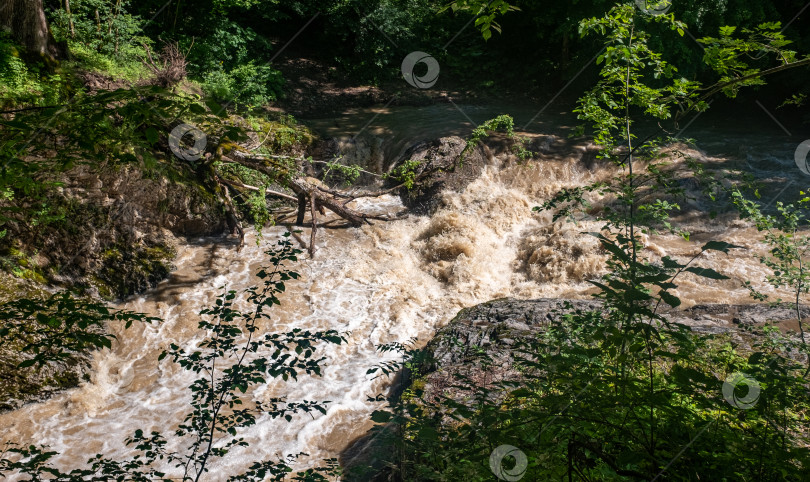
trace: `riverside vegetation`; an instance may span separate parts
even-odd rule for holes
[[[645,115],[664,122],[705,110],[715,94],[737,95],[741,88],[763,85],[766,76],[810,63],[791,50],[778,22],[719,29],[719,36],[702,38],[705,64],[720,77],[706,84],[683,77],[655,47],[660,41],[649,32],[684,35],[688,27],[671,13],[649,16],[632,4],[592,3],[599,15],[578,23],[583,38],[603,37],[597,84],[580,99],[577,111],[600,149],[600,158],[617,166],[621,174],[607,182],[561,191],[536,209],[552,211],[554,219],[599,220],[603,228],[592,234],[607,255],[607,275],[592,281],[603,305],[595,310],[565,309],[541,334],[518,340],[514,365],[522,378],[486,387],[459,376],[456,388],[466,395],[426,394],[418,379],[399,396],[376,398],[390,407],[373,413],[379,443],[394,454],[381,465],[354,467],[345,474],[335,459],[304,471],[292,468],[298,454],[260,460],[227,480],[328,480],[338,478],[409,480],[506,480],[695,480],[802,480],[810,468],[807,377],[810,363],[801,306],[810,284],[805,266],[808,198],[769,210],[746,179],[719,179],[694,160],[689,163],[710,198],[734,206],[754,221],[771,250],[761,261],[774,272],[765,282],[793,291],[799,338],[765,326],[750,351],[739,350],[725,337],[699,334],[661,314],[661,305],[678,308],[677,279],[686,275],[722,280],[724,274],[698,265],[705,252],[732,253],[738,245],[709,240],[689,262],[664,257],[659,263],[645,259],[643,235],[662,230],[690,237],[672,218],[686,197],[667,161],[673,140],[662,130],[637,141],[638,120]],[[88,350],[109,348],[114,341],[107,323],[160,323],[147,315],[109,308],[94,297],[125,295],[152,285],[167,273],[172,250],[155,241],[132,260],[134,274],[123,280],[104,279],[104,270],[71,280],[62,275],[64,266],[37,264],[34,259],[49,237],[69,234],[72,214],[88,211],[60,195],[67,179],[82,169],[122,172],[135,167],[143,177],[181,187],[216,213],[206,226],[211,233],[224,226],[244,238],[243,221],[261,227],[279,217],[278,202],[296,200],[281,213],[312,216],[311,256],[319,211],[326,206],[353,225],[380,217],[345,208],[353,193],[316,183],[304,152],[313,135],[292,119],[259,108],[283,92],[280,73],[250,60],[253,49],[268,43],[244,18],[257,14],[276,22],[313,8],[304,2],[283,8],[272,2],[207,2],[194,9],[179,3],[157,20],[175,39],[159,48],[144,15],[156,5],[76,0],[49,8],[55,43],[73,53],[73,60],[59,59],[58,47],[38,58],[13,35],[25,22],[12,22],[12,34],[2,38],[4,110],[1,135],[0,229],[5,267],[30,287],[28,294],[4,301],[0,315],[3,365],[31,374],[79,363]],[[299,255],[288,234],[267,251],[269,267],[257,273],[262,284],[240,294],[225,288],[213,306],[200,310],[202,340],[194,347],[172,346],[160,356],[196,375],[183,424],[163,432],[123,434],[133,454],[124,461],[99,454],[77,469],[52,466],[55,451],[10,439],[0,453],[0,475],[21,474],[33,480],[208,480],[212,461],[247,443],[239,435],[262,415],[289,420],[303,413],[325,413],[327,401],[277,399],[262,405],[248,395],[275,377],[294,384],[298,374],[320,375],[324,345],[346,343],[345,334],[334,330],[263,333],[258,327],[298,272],[288,267]],[[451,29],[460,18],[438,20],[392,2],[381,2],[364,21],[404,18],[405,37]],[[522,5],[471,0],[452,3],[450,11],[472,10],[484,39],[509,28],[509,13]],[[403,361],[369,368],[369,373],[418,375],[431,362],[424,351],[396,343],[379,347],[381,352],[403,351]],[[180,119],[198,127],[208,138],[196,160],[172,154],[170,133]],[[381,79],[392,53],[365,39],[357,39],[356,50],[377,52],[354,72],[365,79]],[[410,189],[432,174],[411,161],[389,173],[394,189]],[[97,248],[99,256],[120,264],[143,241],[124,237]],[[495,129],[516,136],[510,118],[498,117],[476,129],[464,153]],[[721,389],[738,372],[762,391],[751,407],[726,401],[745,399],[746,385],[735,382],[730,396]],[[524,456],[490,462],[492,451],[503,444],[520,448]],[[332,163],[326,171],[356,179],[360,168]],[[329,5],[338,20],[349,23],[346,5]],[[352,44],[344,39],[335,55],[340,64]],[[54,294],[32,288],[48,283],[66,288]],[[755,298],[767,301],[756,289],[761,280],[750,280]],[[483,353],[474,363],[491,363]],[[344,24],[330,23],[333,35]],[[531,155],[517,143],[521,157]]]
[[[710,181],[701,170],[709,196],[727,195],[766,235],[772,253],[761,260],[775,271],[767,282],[793,290],[801,339],[787,338],[774,328],[766,328],[751,351],[739,351],[726,337],[696,334],[684,324],[670,322],[659,310],[662,304],[678,308],[677,278],[687,273],[711,279],[724,279],[723,273],[695,265],[705,251],[716,250],[726,253],[739,247],[726,242],[708,241],[686,264],[666,256],[657,264],[644,259],[641,234],[664,229],[688,239],[689,233],[670,222],[670,213],[679,210],[678,199],[685,196],[660,149],[672,140],[647,138],[637,143],[633,128],[637,110],[661,120],[670,119],[674,105],[678,114],[707,108],[705,92],[725,92],[733,96],[742,85],[762,82],[759,76],[727,75],[730,71],[760,73],[740,60],[751,50],[776,52],[786,63],[797,62],[795,53],[781,51],[786,44],[776,24],[763,25],[746,40],[734,40],[732,27],[723,29],[721,38],[702,38],[711,67],[724,75],[716,86],[707,88],[675,76],[677,71],[650,48],[644,22],[656,22],[682,34],[686,26],[671,15],[645,16],[632,6],[616,6],[603,16],[582,21],[581,33],[605,35],[600,82],[579,100],[579,118],[592,124],[601,157],[618,165],[623,173],[610,182],[562,191],[536,210],[553,210],[555,220],[565,216],[576,222],[588,214],[604,223],[600,232],[591,233],[608,254],[608,274],[593,282],[604,305],[594,310],[567,306],[540,335],[523,336],[512,349],[519,378],[486,383],[456,372],[445,388],[428,391],[416,382],[388,408],[374,413],[380,435],[397,450],[387,461],[387,473],[397,480],[485,480],[492,472],[502,480],[645,480],[802,480],[810,467],[807,369],[808,355],[801,310],[801,295],[806,292],[804,262],[807,238],[800,234],[805,221],[801,205],[777,204],[779,215],[763,214],[762,204],[745,197],[736,182]],[[380,348],[405,352],[403,365],[383,365],[369,371],[387,374],[402,366],[415,375],[432,371],[429,353],[397,344]],[[730,374],[743,373],[730,391],[742,398],[750,390],[763,390],[755,406],[731,404],[721,389]],[[500,368],[486,352],[471,352],[469,365],[480,365],[483,370]],[[596,193],[608,199],[594,216],[588,193]],[[508,447],[493,461],[492,456],[502,446]]]

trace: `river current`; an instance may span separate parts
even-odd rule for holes
[[[208,480],[222,480],[248,467],[254,461],[304,452],[299,468],[339,454],[354,439],[363,435],[371,425],[369,415],[377,406],[366,399],[388,389],[389,380],[366,374],[367,369],[385,359],[374,349],[378,344],[396,341],[423,344],[461,309],[499,297],[587,297],[594,289],[585,281],[602,273],[604,257],[591,237],[583,232],[597,230],[599,225],[586,219],[578,224],[552,223],[549,214],[531,211],[562,187],[581,185],[616,174],[615,170],[589,160],[587,145],[566,139],[565,132],[575,122],[570,116],[546,113],[525,129],[538,145],[549,146],[539,162],[521,163],[509,152],[493,153],[481,177],[461,192],[444,193],[442,207],[430,217],[417,216],[355,228],[320,228],[314,260],[305,256],[292,267],[303,276],[288,287],[263,331],[334,329],[347,333],[348,344],[326,347],[323,377],[301,377],[298,382],[273,381],[251,394],[255,399],[330,400],[326,415],[298,415],[289,422],[264,417],[243,433],[249,445],[212,464]],[[120,303],[121,308],[145,312],[165,320],[160,324],[112,328],[119,338],[112,348],[94,354],[90,381],[45,401],[0,415],[2,439],[46,444],[61,454],[54,460],[63,468],[75,468],[97,453],[123,458],[131,453],[122,440],[137,429],[170,432],[186,414],[191,376],[157,355],[171,343],[193,348],[201,339],[198,311],[212,304],[224,287],[240,291],[259,282],[255,275],[266,259],[265,251],[287,228],[278,225],[249,235],[246,246],[238,253],[233,238],[193,239],[178,249],[177,270],[153,290]],[[696,199],[678,221],[693,233],[688,241],[672,234],[648,234],[645,255],[653,259],[668,255],[681,259],[693,256],[705,241],[716,238],[746,247],[729,255],[711,251],[698,263],[730,276],[730,280],[714,281],[684,276],[678,291],[685,303],[751,303],[744,280],[763,280],[767,273],[756,258],[765,249],[756,230],[729,212],[709,220],[706,201]],[[369,166],[384,170],[414,141],[446,135],[467,135],[473,125],[504,111],[514,115],[519,128],[535,113],[526,108],[491,108],[442,106],[357,109],[335,118],[310,120],[311,125],[325,136],[341,138],[344,144],[364,139]],[[764,118],[757,121],[759,127],[727,129],[722,119],[696,123],[684,136],[695,135],[698,147],[683,150],[715,167],[747,170],[766,183],[762,197],[787,200],[808,182],[793,162],[793,151],[802,138],[788,138]],[[358,209],[383,213],[402,209],[399,197],[386,196],[354,202]],[[309,228],[303,226],[300,241],[303,248],[309,240]],[[671,163],[684,162],[673,155]]]

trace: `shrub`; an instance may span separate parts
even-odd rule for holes
[[[20,58],[20,51],[5,32],[0,32],[0,105],[16,105],[20,104],[47,105],[57,103],[64,93],[66,86],[61,75],[57,74],[49,74],[41,64],[27,63]]]
[[[266,65],[257,66],[252,61],[228,71],[222,70],[217,70],[207,73],[203,77],[202,87],[205,93],[219,101],[232,102],[248,107],[259,106],[277,98],[281,93],[283,80],[279,72]]]
[[[74,0],[70,2],[72,14],[69,18],[64,10],[58,9],[51,12],[51,28],[56,38],[69,40],[80,44],[84,47],[99,53],[116,57],[125,56],[130,52],[127,46],[137,44],[144,22],[143,18],[128,13],[131,4],[131,0]]]
[[[148,76],[148,71],[142,61],[146,54],[145,49],[140,45],[133,44],[121,48],[118,56],[108,55],[97,51],[79,42],[68,42],[72,58],[71,65],[79,69],[99,73],[109,77],[131,81],[136,81]]]

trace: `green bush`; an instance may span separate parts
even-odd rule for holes
[[[181,46],[189,51],[188,60],[191,72],[202,76],[204,73],[215,70],[232,70],[255,59],[261,58],[263,53],[270,50],[268,42],[249,27],[244,27],[233,21],[226,19],[219,19],[216,26],[204,33],[204,38],[183,38],[180,42]]]
[[[265,38],[258,35],[254,30],[224,18],[218,26],[205,36],[192,44],[193,39],[184,39],[179,43],[189,49],[188,59],[191,76],[200,78],[203,92],[221,102],[232,102],[243,107],[255,107],[277,98],[281,91],[282,81],[280,73],[259,60],[264,52],[270,51],[270,45]]]
[[[86,49],[111,56],[126,58],[130,51],[127,46],[136,45],[140,41],[138,37],[142,32],[144,21],[141,17],[129,13],[131,6],[131,0],[72,0],[70,4],[72,16],[68,17],[65,11],[60,8],[52,11],[50,24],[53,34],[58,39],[68,40],[80,44]]]
[[[269,66],[263,65],[256,66],[252,61],[228,71],[222,70],[217,70],[207,73],[203,77],[202,88],[205,93],[222,102],[233,102],[244,107],[255,107],[266,103],[279,97],[283,81],[280,73]]]
[[[71,64],[79,69],[99,73],[117,79],[122,79],[130,81],[135,81],[146,77],[149,73],[142,61],[146,56],[146,51],[141,45],[131,44],[122,47],[118,56],[102,53],[79,42],[68,42],[72,58]]]
[[[49,74],[43,65],[27,62],[20,58],[20,50],[5,33],[0,32],[0,105],[16,105],[20,104],[45,105],[57,103],[64,94],[66,86],[61,74]]]

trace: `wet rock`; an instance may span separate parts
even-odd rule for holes
[[[696,305],[682,312],[684,316],[688,316],[691,320],[704,319],[712,320],[716,322],[731,323],[737,325],[758,325],[770,322],[782,322],[796,320],[797,316],[795,308],[785,304],[777,305],[762,304],[736,305],[706,304],[708,305]],[[802,318],[810,318],[810,307],[801,307]]]
[[[83,289],[87,294],[108,299],[116,299],[151,288],[168,275],[172,268],[171,262],[175,255],[175,246],[183,242],[182,237],[221,234],[225,225],[223,211],[218,208],[215,198],[192,180],[171,181],[160,175],[148,174],[133,166],[122,166],[112,169],[82,165],[59,175],[61,187],[50,195],[48,204],[59,217],[34,229],[22,223],[9,223],[9,236],[0,239],[0,256],[19,253],[15,256],[24,261],[26,253],[37,253],[39,261],[27,276],[46,282]]]
[[[538,299],[532,300],[498,299],[461,310],[456,317],[437,333],[424,349],[426,356],[417,373],[402,371],[393,385],[389,397],[409,396],[405,390],[419,388],[422,401],[436,401],[436,395],[441,394],[462,403],[471,399],[470,393],[482,387],[494,388],[501,381],[520,382],[522,375],[514,366],[517,342],[540,333],[552,322],[571,310],[593,311],[602,309],[602,302],[593,300]],[[796,312],[787,305],[750,304],[741,305],[708,304],[695,306],[682,310],[670,310],[663,313],[670,321],[683,324],[700,333],[728,333],[744,348],[753,335],[740,329],[740,324],[751,324],[796,322]],[[392,448],[397,436],[393,425],[381,425],[378,430],[356,440],[341,455],[340,461],[347,471],[345,481],[392,481]],[[496,400],[505,394],[499,390],[489,390],[490,396]],[[802,317],[810,316],[810,308],[802,309]],[[464,386],[460,388],[458,375],[463,375]],[[481,363],[483,353],[489,361],[485,366]]]
[[[37,366],[21,368],[17,366],[31,354],[25,355],[19,350],[28,340],[11,337],[4,338],[4,342],[0,345],[0,413],[18,408],[26,403],[45,400],[59,391],[77,386],[84,377],[92,358],[91,352],[81,352],[71,353],[65,361],[49,363],[41,367]],[[49,295],[37,282],[11,276],[0,271],[0,304],[20,298],[41,298]]]
[[[422,365],[422,380],[425,384],[425,393],[429,394],[430,390],[445,387],[456,373],[462,373],[471,379],[484,384],[511,379],[519,379],[519,374],[512,369],[514,357],[513,349],[516,341],[538,333],[564,313],[574,310],[590,311],[601,309],[601,302],[593,300],[538,299],[531,300],[499,299],[461,310],[456,317],[435,335],[425,348],[429,362]],[[796,310],[788,305],[751,304],[743,305],[705,304],[682,310],[670,310],[662,313],[671,322],[688,326],[692,331],[708,334],[729,333],[742,348],[750,346],[751,334],[740,329],[740,325],[785,324],[796,323]],[[482,368],[477,361],[483,352],[493,361],[490,367]],[[810,307],[801,309],[802,318],[810,318]]]
[[[435,401],[438,393],[462,403],[470,398],[470,393],[481,387],[493,387],[504,381],[520,382],[523,373],[515,369],[516,344],[543,331],[552,322],[571,310],[592,311],[601,309],[602,303],[596,300],[547,299],[530,300],[498,299],[461,310],[456,317],[437,333],[424,349],[425,355],[418,372],[402,371],[393,383],[388,396],[397,399],[409,388],[420,388],[423,401]],[[711,334],[728,333],[743,348],[749,346],[751,335],[742,331],[739,324],[783,323],[796,320],[796,312],[786,305],[773,306],[765,304],[735,305],[712,304],[694,306],[684,310],[671,310],[663,313],[670,321],[685,325],[697,332]],[[356,440],[341,454],[341,462],[347,471],[346,481],[390,481],[391,445],[396,438],[391,426],[382,425],[378,430]],[[490,390],[492,398],[503,396],[504,391]],[[460,389],[457,375],[464,375],[465,386]],[[489,360],[485,366],[481,362],[483,354]],[[803,316],[810,316],[809,308],[802,311]],[[352,472],[368,466],[367,472]]]
[[[433,371],[460,363],[476,356],[482,349],[492,356],[494,360],[508,358],[510,349],[519,338],[541,330],[567,309],[594,310],[602,305],[597,301],[549,299],[527,300],[502,299],[495,300],[462,310],[453,320],[436,334],[425,349],[430,353],[431,365],[424,367],[429,371]]]
[[[396,164],[394,170],[409,160],[421,162],[414,172],[417,179],[411,189],[401,188],[400,194],[403,204],[418,214],[431,214],[441,205],[440,193],[447,190],[459,192],[479,177],[489,158],[485,147],[479,145],[467,153],[462,160],[461,155],[466,145],[466,141],[456,135],[418,143],[409,149]],[[393,180],[390,182],[399,183]]]
[[[101,266],[96,272],[94,280],[102,284],[98,286],[101,296],[109,298],[109,294],[123,297],[145,291],[154,286],[169,275],[173,268],[172,261],[176,255],[175,249],[170,245],[160,243],[156,241],[147,246],[143,243],[134,243],[127,245],[113,245],[106,248],[102,254],[101,261]],[[110,294],[102,292],[103,288],[110,289]]]

